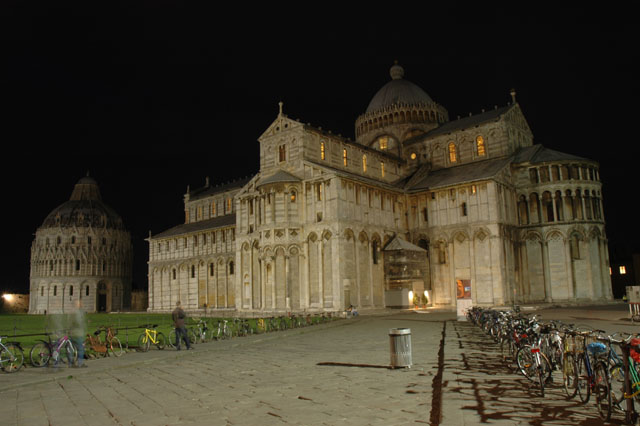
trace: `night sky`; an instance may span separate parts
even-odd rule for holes
[[[118,211],[132,235],[134,247],[134,288],[146,288],[148,248],[144,238],[183,222],[183,196],[188,186],[200,187],[208,175],[213,185],[254,174],[258,170],[259,150],[257,139],[277,116],[279,100],[288,116],[354,139],[354,121],[366,108],[373,95],[389,80],[389,69],[396,59],[405,69],[405,78],[415,83],[449,111],[450,119],[509,103],[512,88],[534,134],[535,144],[600,161],[607,235],[612,258],[640,249],[637,216],[631,205],[636,192],[639,147],[634,137],[640,91],[638,33],[630,12],[577,9],[522,10],[485,7],[475,10],[455,6],[418,10],[398,2],[348,14],[326,3],[306,3],[304,9],[289,10],[284,3],[262,11],[246,4],[222,10],[211,3],[207,8],[165,1],[143,3],[87,2],[66,6],[15,1],[1,4],[0,129],[5,153],[2,174],[5,237],[2,246],[4,264],[0,291],[28,292],[30,247],[34,234],[49,212],[68,199],[75,183],[88,172],[99,183],[104,202]]]

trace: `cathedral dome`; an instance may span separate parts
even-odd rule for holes
[[[388,142],[379,142],[382,137],[385,141],[392,140],[400,144],[416,135],[425,133],[437,127],[441,123],[448,121],[448,114],[445,108],[439,105],[422,89],[415,84],[404,79],[404,69],[396,63],[390,70],[391,81],[387,82],[372,98],[365,112],[356,119],[355,127],[356,141],[361,144],[383,150],[391,148]],[[398,155],[402,154],[397,149],[388,152]]]
[[[98,185],[93,178],[87,176],[80,179],[76,184],[69,200],[56,208],[47,216],[43,223],[42,228],[65,227],[88,227],[124,230],[123,222],[120,216],[111,208],[102,201]]]
[[[389,107],[393,105],[417,105],[432,104],[433,100],[425,91],[413,83],[404,79],[404,69],[400,66],[396,64],[389,69],[392,80],[385,84],[374,96],[366,109],[366,113],[378,111]]]

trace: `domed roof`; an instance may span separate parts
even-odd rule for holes
[[[62,227],[85,227],[104,228],[124,230],[123,222],[120,216],[111,208],[103,203],[97,182],[92,178],[87,176],[80,179],[76,184],[69,200],[56,208],[46,217],[41,228]]]
[[[370,102],[366,110],[367,113],[381,110],[389,106],[396,104],[417,105],[434,103],[429,95],[422,89],[413,83],[404,79],[404,69],[400,66],[396,64],[389,69],[392,80],[384,85],[374,96]]]

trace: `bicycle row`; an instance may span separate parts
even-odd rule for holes
[[[82,347],[83,351],[79,351],[78,342],[72,339],[68,331],[62,330],[55,333],[41,333],[45,338],[37,341],[28,352],[27,358],[31,366],[38,367],[65,365],[72,366],[77,364],[79,352],[88,356],[121,356],[131,349],[143,352],[148,351],[152,345],[161,350],[167,347],[174,347],[176,342],[175,329],[171,328],[167,337],[158,328],[158,324],[147,324],[137,327],[125,328],[121,330],[144,329],[138,335],[135,346],[129,344],[128,333],[123,343],[117,335],[119,329],[106,326],[99,326],[93,334],[87,334]],[[253,319],[239,318],[209,320],[203,319],[195,319],[193,324],[187,328],[190,341],[194,344],[302,327],[328,322],[338,318],[329,312],[317,315],[291,315]],[[8,336],[0,336],[0,369],[6,373],[18,372],[23,366],[25,361],[25,351],[19,341],[7,341]],[[15,339],[21,335],[11,337]]]
[[[499,345],[503,362],[513,371],[523,375],[537,387],[541,397],[545,397],[545,388],[555,384],[554,375],[560,380],[567,399],[577,398],[583,404],[588,403],[593,396],[600,418],[608,422],[614,413],[623,413],[627,424],[635,424],[639,416],[633,402],[640,403],[640,334],[617,333],[609,334],[602,330],[596,330],[555,321],[542,321],[540,315],[527,316],[517,311],[472,307],[466,313],[467,319],[479,327]]]

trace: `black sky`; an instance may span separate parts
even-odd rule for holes
[[[260,11],[247,4],[222,10],[217,6],[200,7],[181,2],[157,1],[146,3],[85,2],[79,5],[39,5],[27,2],[0,5],[1,60],[0,75],[0,126],[5,155],[2,176],[7,234],[3,246],[5,265],[0,291],[28,291],[30,247],[33,235],[49,212],[68,199],[75,183],[88,172],[98,181],[104,201],[121,215],[132,234],[135,251],[134,288],[146,288],[147,232],[158,233],[183,221],[182,198],[187,186],[200,187],[208,175],[214,185],[257,172],[259,155],[257,139],[276,116],[280,100],[288,116],[354,138],[354,123],[378,89],[389,80],[389,69],[395,59],[405,68],[405,78],[419,85],[437,102],[447,108],[451,119],[509,103],[512,88],[534,134],[534,141],[549,148],[600,161],[607,234],[612,256],[638,249],[639,234],[631,204],[639,149],[633,137],[640,91],[638,36],[629,10],[548,9],[535,10],[485,7],[475,10],[456,5],[419,11],[409,5],[352,14],[311,3],[293,13],[283,5]]]

